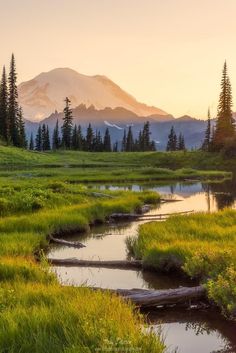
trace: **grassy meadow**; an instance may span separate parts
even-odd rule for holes
[[[236,251],[235,247],[236,235],[236,211],[227,209],[216,213],[208,214],[201,213],[185,216],[172,216],[165,222],[153,222],[140,226],[138,238],[127,241],[129,249],[136,258],[142,259],[146,267],[151,267],[157,270],[166,271],[181,270],[189,276],[197,279],[207,287],[208,297],[212,300],[228,315],[236,315]]]
[[[211,171],[207,171],[207,163],[202,161],[201,168],[195,169],[198,160],[202,160],[202,154],[185,153],[92,153],[64,151],[43,153],[33,152],[2,146],[0,150],[0,288],[0,353],[28,352],[43,353],[92,353],[105,351],[113,346],[117,352],[122,352],[125,348],[148,353],[160,353],[164,351],[164,346],[160,338],[141,330],[144,320],[128,303],[124,303],[120,298],[105,292],[95,292],[86,288],[61,287],[56,278],[51,272],[45,257],[45,251],[49,245],[48,238],[49,234],[65,234],[85,230],[96,221],[103,222],[112,212],[132,212],[145,203],[157,203],[161,199],[157,193],[149,192],[113,191],[105,190],[99,192],[85,182],[117,182],[163,180],[204,179],[231,178],[231,173],[217,170],[217,157],[212,157]]]
[[[129,212],[139,207],[147,201],[158,202],[159,195],[151,193],[141,193],[109,192],[100,199],[90,193],[86,194],[86,189],[79,186],[71,186],[75,189],[65,189],[61,183],[57,184],[48,181],[50,193],[46,190],[45,205],[42,201],[41,210],[27,207],[25,211],[12,208],[8,210],[10,215],[1,217],[0,224],[1,243],[0,248],[0,352],[51,352],[94,352],[108,348],[112,345],[121,353],[123,345],[128,345],[133,349],[139,349],[143,352],[162,352],[164,347],[162,342],[151,334],[146,334],[141,330],[142,318],[133,312],[131,305],[125,303],[117,297],[108,293],[94,292],[85,288],[61,287],[50,270],[44,257],[43,252],[48,245],[47,235],[54,233],[67,233],[73,231],[82,231],[95,221],[103,221],[111,212]],[[74,196],[68,200],[72,192]],[[46,203],[47,197],[51,202]],[[16,209],[20,212],[15,215]],[[51,197],[51,192],[56,195]]]

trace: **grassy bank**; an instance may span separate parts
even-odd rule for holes
[[[129,240],[128,245],[136,258],[142,259],[146,265],[158,270],[170,271],[171,270],[181,270],[191,277],[198,279],[207,286],[208,296],[220,306],[224,312],[230,315],[236,315],[236,251],[235,247],[236,235],[236,212],[232,210],[226,210],[212,214],[198,214],[187,216],[174,216],[170,218],[165,222],[160,223],[156,222],[145,224],[140,227],[138,239]]]
[[[113,347],[114,351],[122,352],[124,348],[144,352],[163,352],[163,345],[157,337],[144,333],[141,329],[142,319],[139,315],[134,313],[131,306],[120,299],[107,293],[94,292],[85,288],[77,288],[61,287],[54,276],[50,272],[46,262],[41,258],[41,263],[36,263],[34,255],[42,256],[40,249],[45,249],[48,243],[46,235],[56,232],[69,232],[73,230],[81,231],[87,228],[89,224],[97,220],[103,221],[111,212],[129,212],[147,201],[157,202],[159,198],[158,194],[144,193],[131,193],[117,192],[98,200],[93,194],[85,196],[79,195],[78,202],[73,198],[71,206],[66,203],[61,206],[61,199],[57,206],[49,208],[45,206],[36,212],[28,210],[28,214],[11,215],[0,219],[0,232],[1,236],[0,253],[0,279],[1,283],[0,296],[0,352],[20,352],[53,353],[65,352],[69,353],[105,351]]]
[[[203,151],[173,152],[143,152],[121,153],[93,153],[76,151],[39,152],[22,150],[17,148],[0,146],[0,153],[1,169],[12,168],[17,169],[27,167],[78,167],[76,168],[98,167],[102,168],[111,167],[117,168],[130,166],[143,167],[166,168],[174,170],[186,168],[201,170],[221,170],[235,168],[236,170],[236,163],[235,159],[229,159],[223,158],[220,154],[201,152]]]

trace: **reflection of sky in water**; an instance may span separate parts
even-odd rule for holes
[[[151,184],[149,185],[137,185],[135,184],[126,186],[124,185],[96,185],[95,187],[101,190],[106,190],[106,189],[115,191],[116,190],[128,190],[135,191],[150,190],[157,191],[162,194],[171,194],[175,193],[179,194],[183,196],[186,195],[190,195],[190,194],[203,191],[203,187],[201,182],[198,182],[193,184],[185,183],[179,183],[168,185],[160,185],[156,186]]]

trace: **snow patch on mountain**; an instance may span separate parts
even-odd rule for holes
[[[115,124],[112,124],[107,121],[104,121],[104,123],[106,126],[113,127],[119,130],[123,130],[123,128]]]

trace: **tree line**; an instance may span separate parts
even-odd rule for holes
[[[181,132],[177,138],[177,136],[173,126],[172,125],[170,132],[168,136],[167,146],[166,147],[166,151],[182,151],[186,150],[185,144],[185,140],[183,135]]]
[[[13,146],[27,148],[27,141],[25,131],[25,127],[23,117],[23,112],[21,108],[18,103],[17,78],[15,59],[14,54],[12,54],[10,65],[10,69],[8,77],[7,76],[5,66],[3,68],[2,76],[0,84],[0,136],[1,140],[8,144]]]
[[[52,134],[52,138],[50,140],[49,127],[45,124],[39,126],[35,139],[31,133],[29,148],[30,150],[43,151],[63,149],[78,150],[92,152],[117,152],[120,150],[118,140],[112,145],[109,128],[106,128],[104,137],[99,130],[94,131],[91,124],[89,124],[85,134],[83,134],[82,129],[80,125],[73,125],[73,119],[70,99],[67,97],[65,100],[65,104],[63,122],[60,133],[58,119]],[[121,152],[146,151],[155,151],[155,142],[150,140],[150,135],[151,135],[149,122],[146,122],[142,130],[140,131],[137,139],[133,139],[133,134],[131,125],[128,129],[128,131],[124,130],[124,135],[122,141]]]
[[[8,76],[4,65],[0,85],[0,138],[4,143],[18,147],[40,151],[53,149],[54,150],[61,148],[97,152],[107,151],[107,152],[120,150],[124,152],[143,151],[155,151],[156,147],[155,142],[150,139],[151,132],[149,122],[145,123],[143,128],[139,133],[138,138],[134,138],[131,125],[124,133],[120,148],[118,140],[112,144],[108,127],[103,138],[100,131],[94,131],[90,123],[84,136],[82,132],[81,126],[73,125],[73,120],[70,100],[66,98],[64,111],[63,124],[60,132],[58,121],[53,132],[52,138],[50,138],[48,126],[44,124],[38,128],[36,139],[32,134],[28,145],[25,130],[25,126],[22,109],[18,103],[17,76],[14,53],[11,55],[10,68]],[[223,150],[227,155],[236,155],[236,132],[235,123],[232,110],[232,92],[230,80],[228,73],[227,63],[224,64],[221,82],[221,89],[218,106],[216,121],[212,121],[209,110],[204,140],[201,148],[205,151],[212,152],[219,152]],[[169,134],[166,149],[168,151],[185,150],[185,140],[182,134],[176,135],[174,127],[172,127]]]

